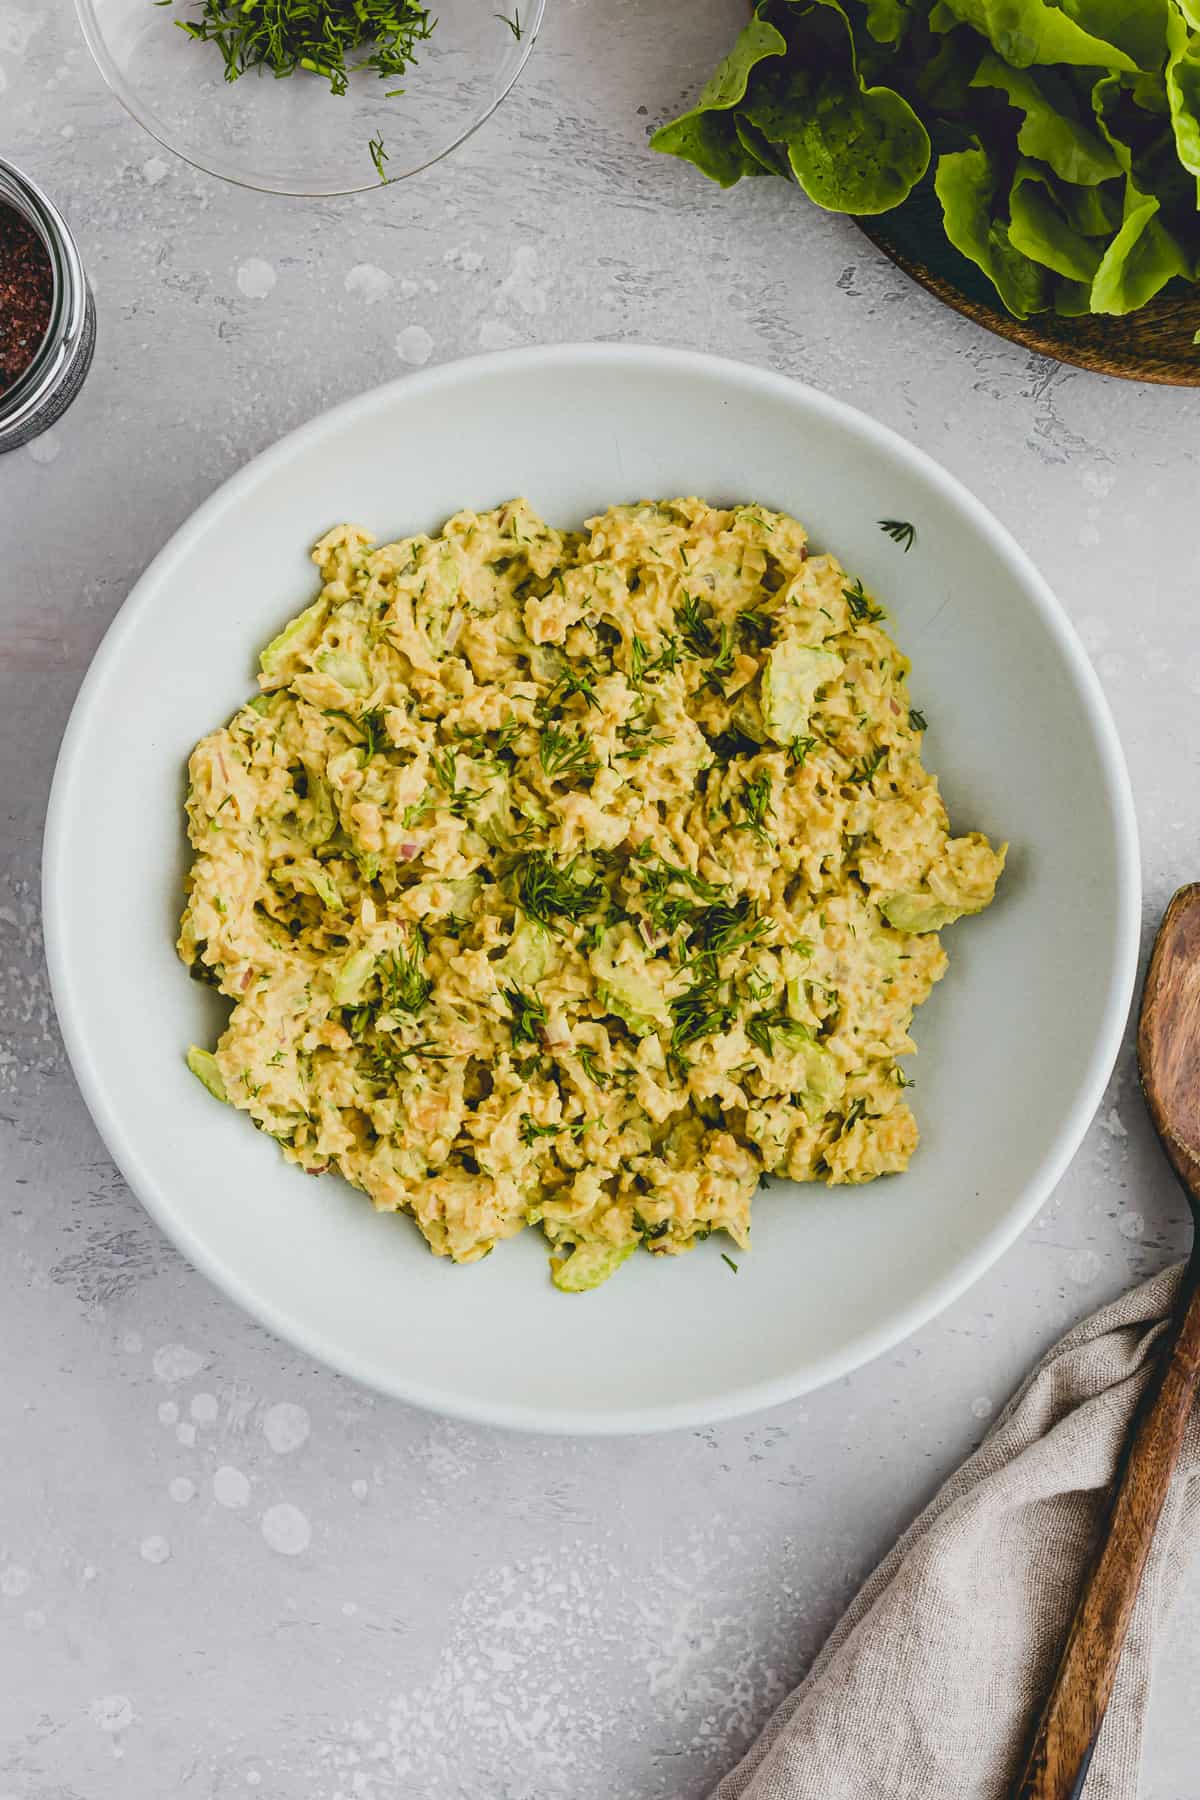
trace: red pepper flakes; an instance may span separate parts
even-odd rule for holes
[[[49,325],[53,296],[53,276],[49,254],[39,235],[16,209],[0,203],[0,396],[18,380],[33,360]]]

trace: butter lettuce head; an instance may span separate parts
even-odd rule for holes
[[[940,271],[964,280],[963,258],[982,274],[1008,311],[1021,318],[1052,308],[1066,314],[1133,312],[1169,284],[1200,279],[1200,0],[758,0],[754,16],[691,110],[653,136],[654,147],[688,159],[726,187],[746,174],[783,176],[825,209],[863,215],[906,209],[918,243],[939,215],[946,243]]]

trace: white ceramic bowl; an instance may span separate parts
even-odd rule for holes
[[[1135,973],[1139,888],[1132,800],[1114,727],[1087,659],[1044,581],[984,507],[928,458],[861,414],[778,375],[695,354],[636,346],[542,348],[463,362],[406,378],[340,406],[259,457],[200,508],[138,582],[96,656],[67,729],[51,798],[45,850],[45,923],[53,987],[73,1069],[108,1148],[148,1210],[191,1261],[275,1332],[364,1382],[424,1406],[509,1426],[558,1431],[631,1431],[694,1424],[770,1405],[841,1375],[895,1343],[953,1299],[1010,1244],[1064,1171],[1100,1098],[1118,1047]],[[563,1297],[550,1284],[541,1236],[526,1232],[474,1268],[433,1259],[407,1219],[381,1216],[339,1180],[305,1178],[241,1115],[217,1106],[183,1065],[186,1045],[215,1038],[223,1006],[176,962],[173,947],[183,868],[183,763],[194,741],[252,693],[257,648],[312,596],[309,543],[331,523],[349,518],[386,537],[434,527],[459,506],[490,507],[519,492],[562,526],[620,500],[698,493],[718,502],[752,498],[795,513],[889,604],[898,641],[915,662],[911,691],[930,719],[927,748],[956,824],[1012,840],[1009,868],[993,910],[948,932],[951,972],[918,1017],[915,1104],[924,1139],[908,1174],[857,1189],[773,1186],[754,1202],[754,1248],[733,1277],[715,1239],[679,1260],[636,1257],[598,1293]],[[907,556],[877,528],[881,516],[913,520],[918,541]]]

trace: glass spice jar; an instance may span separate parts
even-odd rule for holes
[[[0,394],[0,453],[22,446],[49,428],[65,412],[80,391],[91,363],[95,340],[95,307],[77,246],[60,212],[29,176],[0,157],[0,208],[10,207],[37,235],[49,259],[52,286],[48,324],[27,365]]]

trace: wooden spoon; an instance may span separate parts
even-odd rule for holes
[[[1200,1381],[1200,882],[1177,891],[1163,918],[1145,979],[1136,1049],[1142,1090],[1163,1148],[1188,1197],[1193,1215],[1193,1247],[1173,1317],[1161,1340],[1158,1363],[1134,1419],[1117,1480],[1108,1521],[1068,1633],[1054,1685],[1042,1711],[1013,1800],[1075,1800],[1081,1793],[1114,1679],[1144,1569]]]

